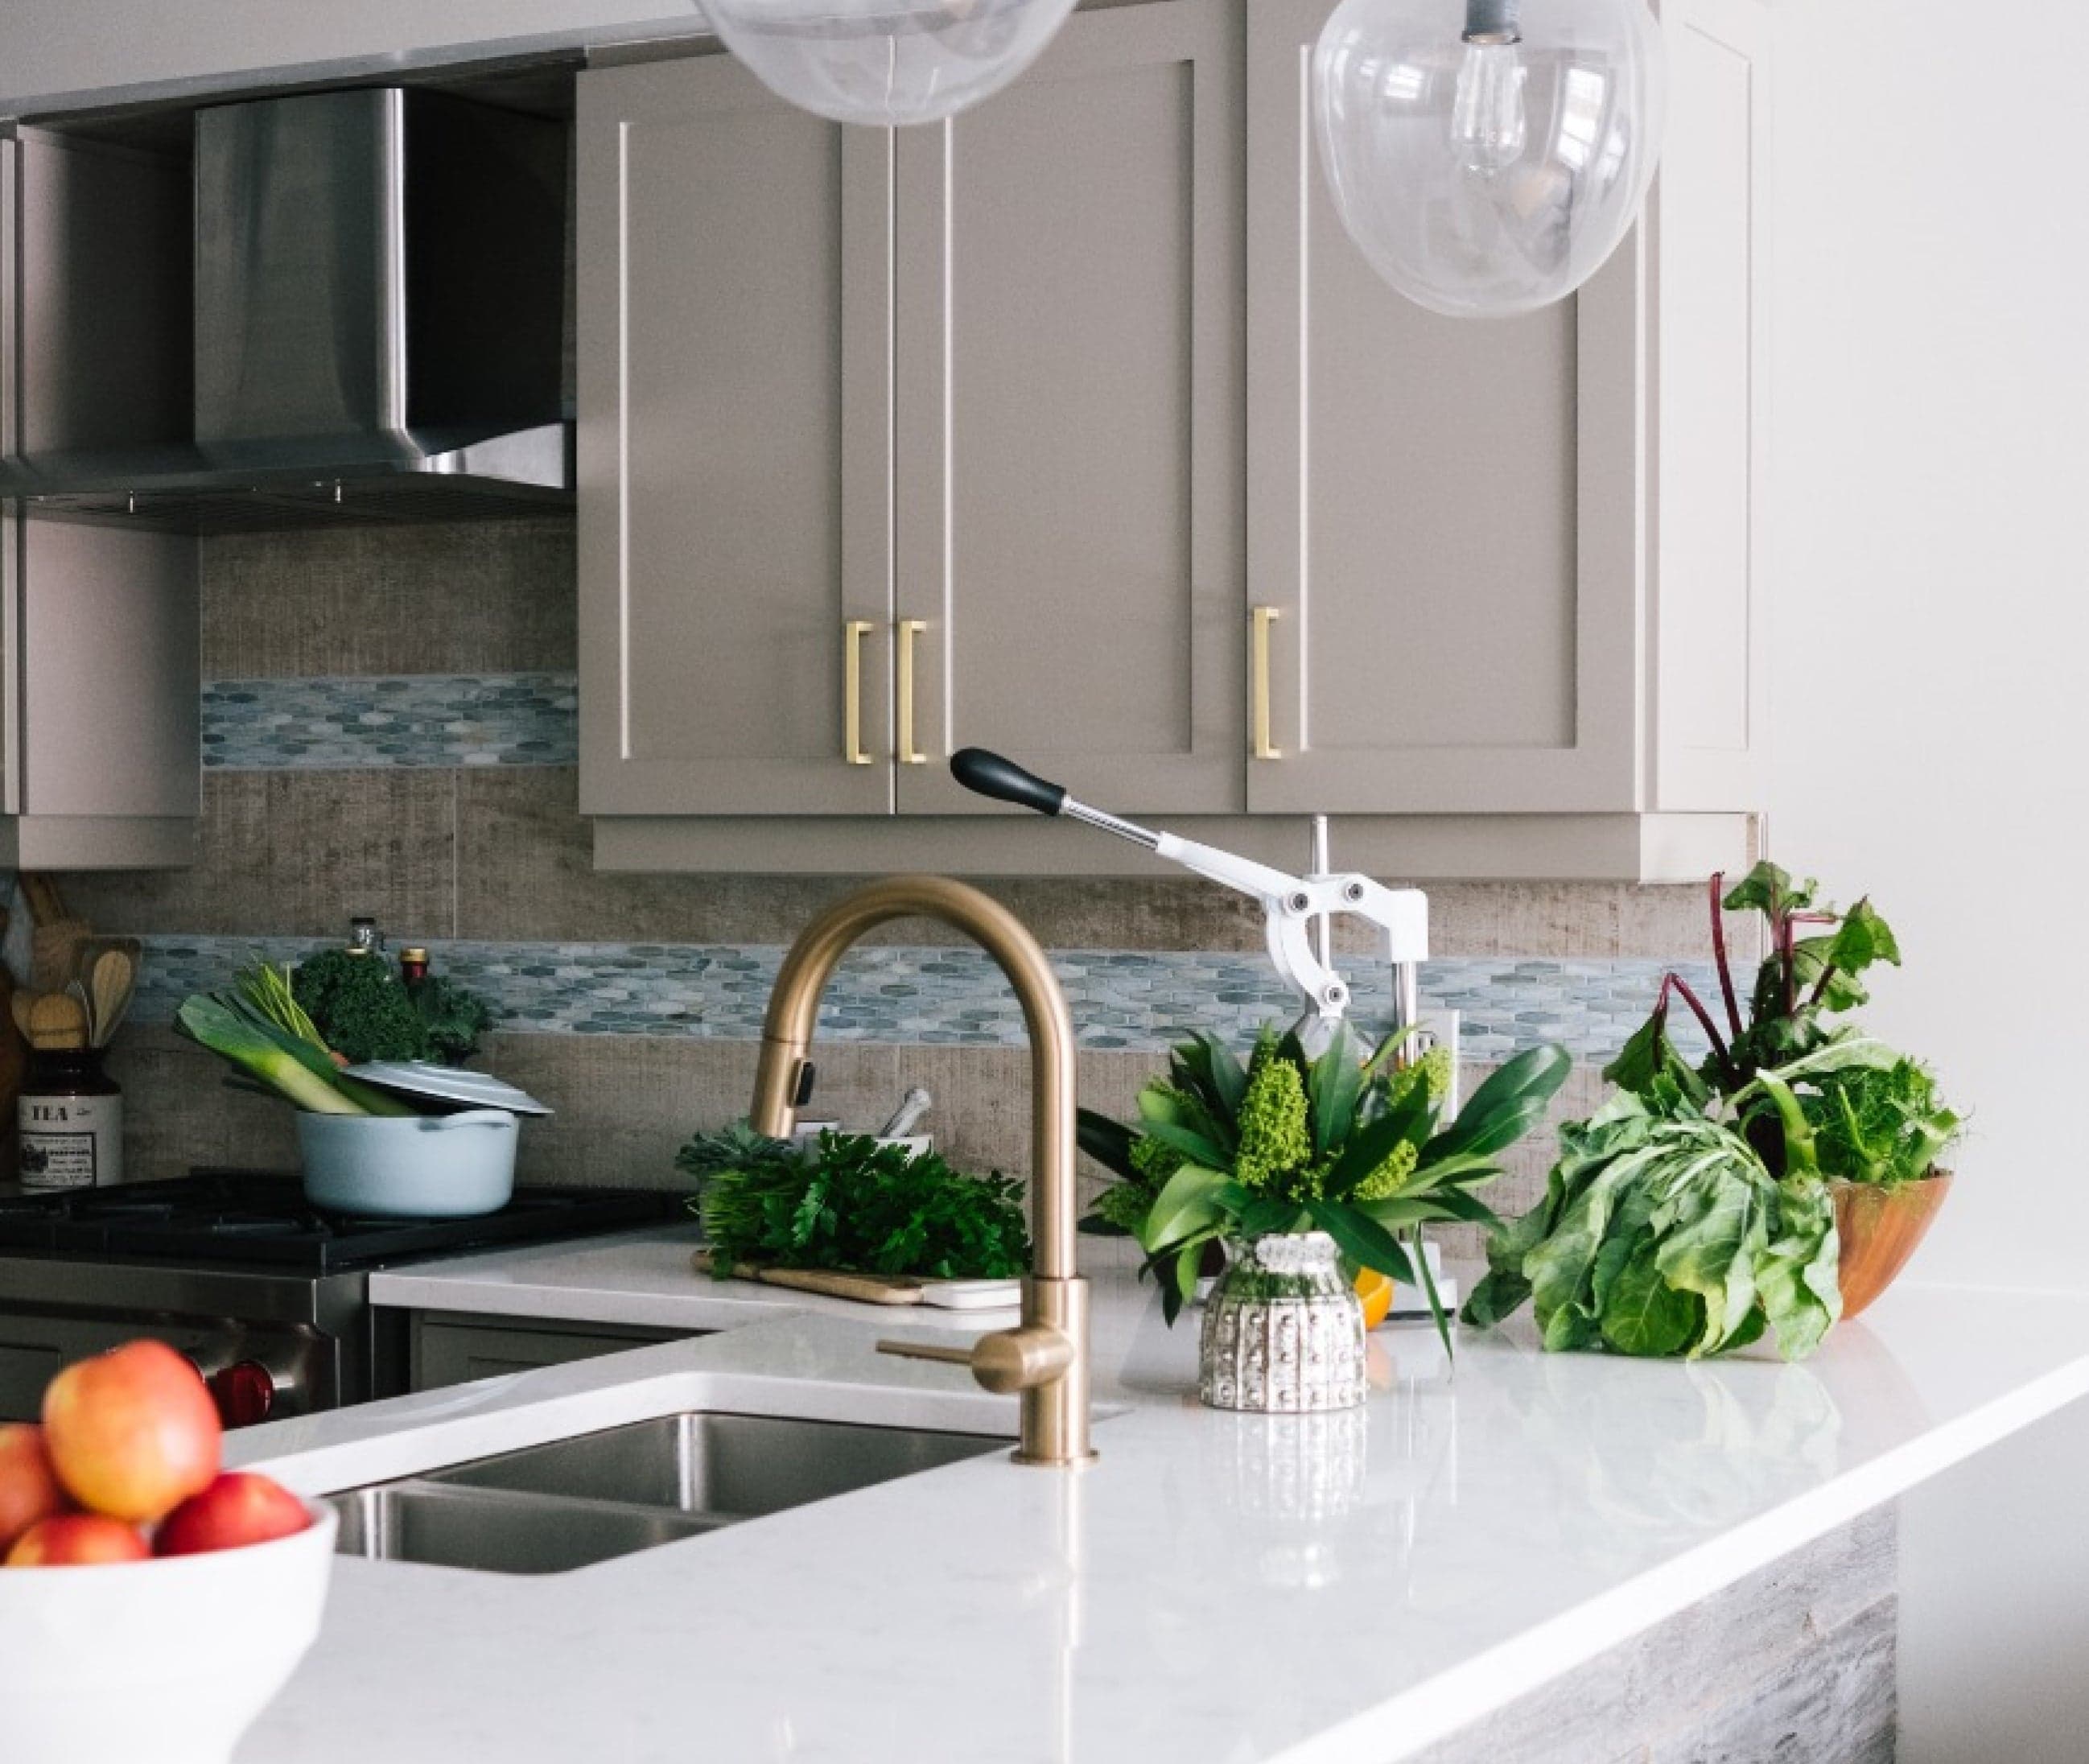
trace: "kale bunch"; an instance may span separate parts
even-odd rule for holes
[[[412,1061],[427,1057],[427,1031],[404,984],[381,955],[336,947],[320,951],[298,964],[292,977],[292,993],[329,1047],[354,1064],[371,1061]]]
[[[292,978],[292,994],[329,1047],[354,1064],[369,1061],[431,1061],[460,1066],[476,1051],[478,1038],[491,1021],[489,1007],[470,990],[442,976],[429,976],[410,988],[382,956],[335,947],[321,951],[298,964]]]
[[[491,1010],[478,995],[444,976],[430,974],[407,989],[426,1036],[427,1058],[454,1067],[462,1065],[477,1052],[478,1039],[491,1023]]]

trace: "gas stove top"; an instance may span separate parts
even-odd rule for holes
[[[684,1217],[679,1196],[656,1191],[541,1187],[518,1190],[511,1204],[493,1214],[453,1221],[367,1218],[315,1208],[307,1202],[297,1177],[270,1173],[204,1168],[183,1178],[85,1190],[0,1195],[0,1254],[135,1259],[185,1266],[233,1266],[259,1271],[322,1275],[472,1250],[581,1236]]]

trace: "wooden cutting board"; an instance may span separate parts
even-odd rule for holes
[[[733,1265],[733,1277],[770,1285],[883,1306],[922,1305],[938,1302],[930,1297],[930,1287],[984,1289],[998,1285],[1010,1289],[1005,1301],[948,1306],[951,1308],[999,1308],[1018,1303],[1015,1281],[927,1281],[910,1278],[895,1278],[826,1269],[792,1269],[741,1263]],[[698,1250],[693,1253],[693,1264],[697,1272],[709,1276],[714,1273],[714,1260],[709,1251]]]
[[[794,1290],[880,1305],[917,1305],[924,1301],[920,1281],[825,1270],[805,1270],[765,1267],[744,1262],[734,1264],[731,1272],[735,1277]],[[709,1251],[696,1251],[692,1261],[697,1273],[713,1275],[714,1261]]]

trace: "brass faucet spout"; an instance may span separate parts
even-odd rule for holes
[[[826,909],[804,929],[785,957],[768,1008],[749,1118],[755,1131],[787,1139],[825,988],[843,954],[871,929],[895,918],[929,916],[963,931],[984,949],[1010,982],[1024,1016],[1032,1060],[1032,1153],[1029,1181],[1033,1271],[1023,1290],[1023,1321],[1018,1328],[983,1337],[969,1355],[975,1375],[987,1388],[1022,1393],[1022,1437],[1017,1461],[1066,1466],[1089,1460],[1087,1289],[1076,1268],[1075,1041],[1067,1002],[1041,946],[1012,912],[977,890],[949,878],[907,875],[869,884]]]

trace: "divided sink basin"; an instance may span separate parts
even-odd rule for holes
[[[914,1428],[695,1411],[578,1436],[328,1497],[341,1515],[340,1553],[507,1573],[557,1573],[1009,1447],[1007,1438]]]

